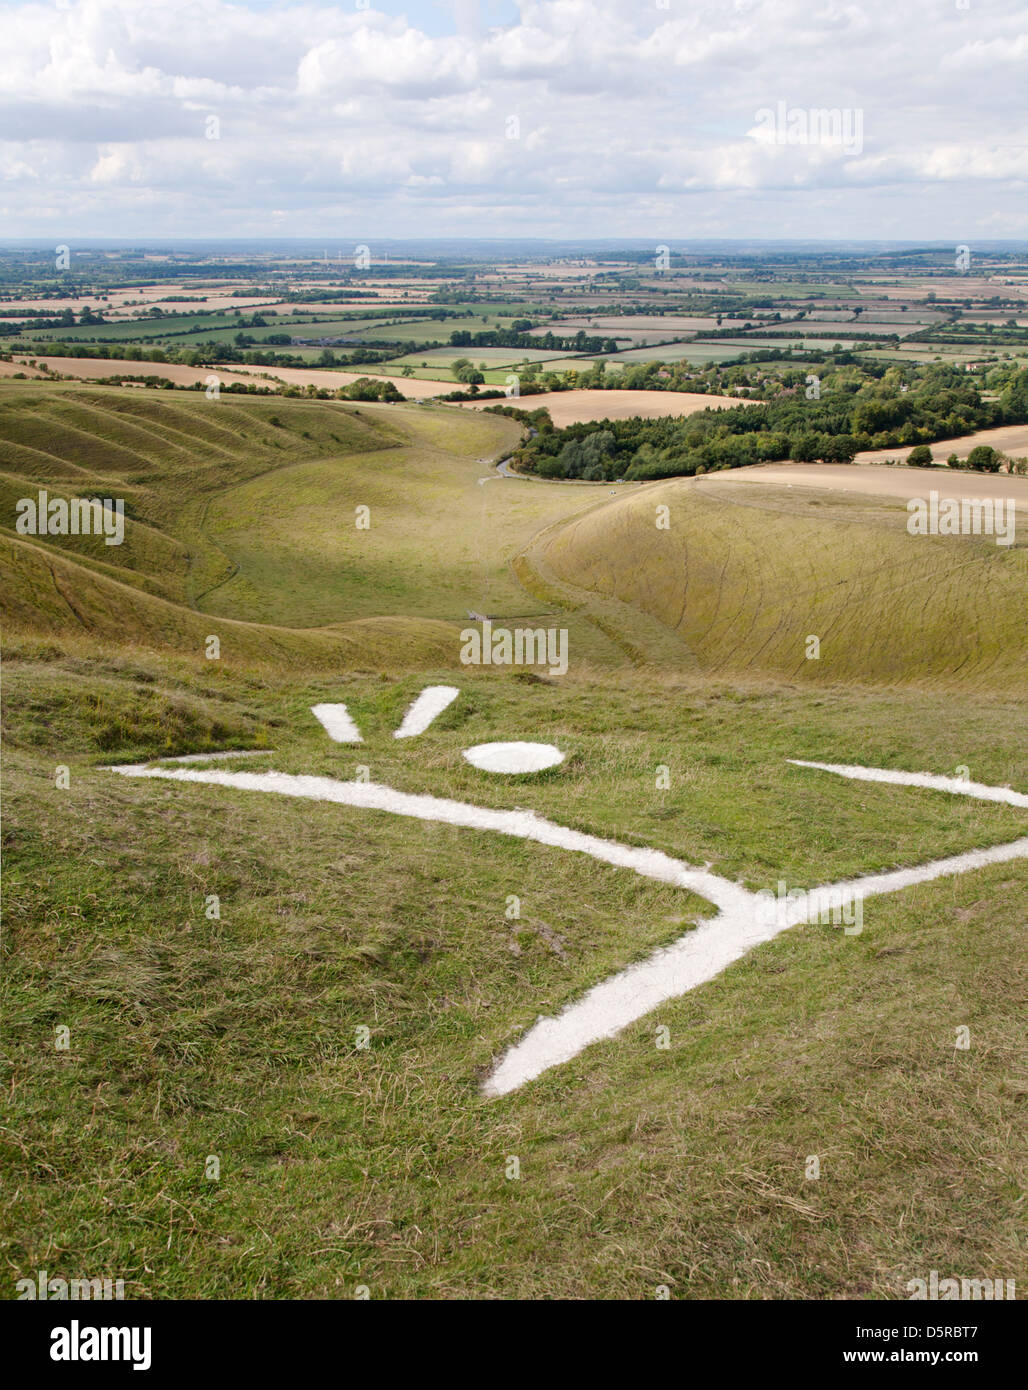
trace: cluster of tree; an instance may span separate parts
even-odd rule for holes
[[[952,344],[984,348],[1008,346],[1023,346],[1028,343],[1028,328],[1020,328],[1014,323],[1008,323],[1000,327],[990,323],[985,325],[961,324],[949,324],[942,327],[933,327],[918,333],[906,341],[917,341],[929,344]]]
[[[152,389],[175,389],[175,383],[169,379],[154,375],[128,375],[120,374],[111,376],[94,379],[94,384],[105,386],[119,386],[126,383],[130,383]]]
[[[530,431],[552,431],[554,427],[548,408],[543,407],[527,410],[519,406],[505,405],[486,407],[486,413],[498,414],[518,421]]]
[[[952,468],[992,473],[999,473],[1004,467],[1008,472],[1022,474],[1028,473],[1028,459],[1021,458],[1017,459],[1011,458],[990,445],[978,445],[973,448],[965,459],[960,459],[955,452],[950,453],[946,462]],[[912,450],[906,461],[908,466],[933,466],[934,460],[931,448],[926,445],[921,445]]]
[[[240,332],[233,338],[234,347],[212,342],[201,344],[198,350],[206,359],[224,362],[246,361],[264,365],[309,365],[302,354],[285,354],[262,351],[257,345],[259,341],[265,347],[272,345],[289,345],[294,341],[289,334],[271,334],[261,340]],[[345,367],[368,365],[388,360],[394,354],[389,350],[358,346],[347,352],[337,352],[331,348],[324,348],[315,364],[321,367]]]
[[[286,290],[272,286],[254,286],[247,289],[233,289],[230,293],[230,297],[263,298],[273,298],[279,302],[296,303],[343,303],[356,299],[378,299],[378,293],[373,290],[347,289],[322,289],[314,288]]]
[[[477,384],[473,384],[466,390],[455,390],[448,393],[439,395],[437,399],[447,402],[478,401],[493,399],[502,399],[507,395],[506,391],[498,389],[480,391]]]
[[[21,307],[13,309],[0,309],[0,319],[16,318],[20,319],[27,318],[41,320],[42,324],[38,323],[30,326],[37,327],[48,326],[52,323],[59,323],[61,319],[54,319],[51,310],[31,309]],[[18,332],[16,325],[10,331]],[[71,310],[66,311],[72,314],[72,321],[74,316]]]
[[[219,328],[267,328],[267,318],[278,317],[277,310],[268,308],[247,318],[236,309],[219,316],[206,309],[169,314],[153,305],[142,318],[129,323],[114,325],[107,324],[101,313],[94,314],[86,308],[78,321],[70,308],[63,311],[59,317],[37,317],[33,323],[21,326],[13,323],[4,330],[4,336],[12,336],[23,330],[55,329],[88,326],[116,327],[133,341],[189,337],[195,337]],[[368,310],[334,314],[328,320],[306,315],[288,316],[285,321],[294,329],[301,325],[316,328],[319,322],[379,319],[401,322],[419,321],[426,316],[430,320],[438,315],[433,314],[397,319],[396,310]],[[278,341],[291,342],[295,334],[275,336]],[[79,341],[86,343],[97,343],[98,339],[83,336]],[[435,346],[439,339],[429,339],[426,345]]]
[[[920,445],[1006,423],[1028,423],[1028,370],[1013,376],[996,399],[986,400],[961,370],[947,366],[888,368],[880,378],[864,366],[837,367],[829,363],[811,391],[737,407],[706,411],[687,417],[639,418],[573,425],[561,430],[543,431],[522,443],[514,456],[518,468],[547,477],[586,477],[646,479],[699,473],[781,459],[815,462],[849,462],[862,450]],[[598,445],[585,449],[586,440],[593,434],[604,436]]]
[[[311,384],[304,386],[290,384],[277,388],[272,388],[272,393],[278,393],[284,397],[325,400],[340,400],[397,402],[406,400],[392,382],[381,378],[363,377],[352,383],[332,389]]]
[[[233,382],[224,384],[219,388],[223,394],[268,396],[279,395],[286,397],[326,400],[335,399],[340,400],[397,402],[405,399],[392,382],[364,377],[346,386],[331,390],[311,385],[305,386]],[[205,391],[208,383],[201,381],[182,387],[169,379],[154,375],[131,375],[120,374],[97,379],[95,384],[117,386],[128,382],[152,389]],[[273,417],[271,423],[280,423]]]
[[[617,440],[613,431],[608,428],[600,428],[581,436],[568,439],[561,447],[559,454],[554,455],[542,454],[535,470],[538,475],[545,478],[571,478],[589,481],[602,481],[619,475],[617,464]]]
[[[406,399],[391,380],[380,378],[361,377],[357,381],[337,389],[334,394],[336,399],[364,401],[400,402]]]
[[[276,352],[210,341],[191,347],[169,348],[143,348],[134,343],[88,344],[61,341],[41,342],[37,341],[20,348],[20,352],[59,357],[124,360],[203,367],[210,363],[302,367],[311,365],[302,354]],[[328,350],[323,353],[317,365],[343,367],[367,365],[387,360],[392,354],[388,351],[357,347],[349,354],[336,354]],[[271,335],[266,341],[278,340],[282,335]],[[252,342],[257,341],[245,335],[236,335]]]
[[[451,365],[451,373],[457,381],[472,387],[477,387],[484,383],[485,378],[481,370],[474,367],[473,363],[468,358],[457,358]]]
[[[106,321],[102,311],[94,311],[85,305],[77,318],[73,309],[69,307],[65,309],[57,316],[52,316],[49,311],[17,311],[20,316],[27,313],[33,321],[25,324],[12,323],[4,328],[4,336],[15,336],[26,330],[57,329],[61,328],[104,325]],[[5,313],[1,317],[8,317]]]
[[[764,349],[741,353],[721,363],[700,367],[684,359],[668,363],[659,358],[644,362],[628,362],[611,371],[607,371],[607,361],[601,358],[592,364],[556,372],[550,371],[540,362],[518,363],[513,368],[519,378],[521,395],[536,391],[557,391],[579,389],[686,391],[701,394],[718,394],[728,390],[744,388],[753,393],[770,397],[804,382],[807,369],[797,368],[792,376],[750,374],[745,369],[748,364],[795,362],[820,365],[824,356],[788,346],[781,349]],[[840,351],[831,355],[834,365],[849,365],[857,360],[852,353]],[[883,376],[886,366],[869,369]]]

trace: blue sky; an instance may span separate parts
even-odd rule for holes
[[[60,0],[42,5],[0,0],[0,237],[240,236],[338,237],[495,236],[684,238],[723,237],[906,239],[961,242],[1028,237],[1028,107],[1021,92],[1028,51],[1028,8],[1016,0],[584,0],[363,0],[325,5],[314,0]]]

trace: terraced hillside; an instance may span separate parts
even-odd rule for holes
[[[363,454],[393,447],[401,436],[383,421],[340,407],[285,401],[238,401],[229,396],[211,402],[202,394],[33,386],[7,387],[0,394],[0,516],[9,527],[15,500],[44,486],[52,496],[96,495],[124,497],[127,516],[125,543],[114,549],[96,537],[61,537],[60,546],[82,560],[115,565],[170,599],[187,603],[228,570],[228,561],[205,537],[201,517],[210,498],[231,485],[311,456]]]
[[[8,631],[74,634],[195,652],[212,633],[248,662],[456,665],[468,615],[568,628],[570,661],[586,670],[634,663],[682,672],[771,676],[813,682],[912,680],[999,687],[1025,676],[1024,611],[1028,580],[1025,545],[997,546],[991,538],[910,537],[902,501],[707,476],[622,489],[498,478],[491,464],[517,440],[519,426],[503,417],[444,406],[361,404],[108,389],[49,383],[3,383],[0,387],[0,545]],[[108,547],[101,536],[19,536],[14,530],[15,502],[43,488],[52,496],[122,496],[126,509],[124,544]],[[807,656],[811,636],[821,641],[818,659]]]
[[[450,665],[458,660],[458,628],[472,608],[524,613],[527,598],[508,567],[507,556],[548,520],[586,504],[584,493],[574,489],[521,489],[514,483],[495,484],[512,494],[509,508],[477,483],[519,435],[512,421],[449,409],[223,396],[212,402],[202,394],[10,382],[0,387],[0,550],[7,631],[88,636],[117,643],[195,652],[212,632],[246,661]],[[44,488],[50,498],[105,497],[125,499],[125,542],[109,547],[102,536],[18,535],[16,503]],[[587,627],[582,643],[600,660],[619,659],[618,651]],[[356,527],[356,507],[369,507],[367,531]]]

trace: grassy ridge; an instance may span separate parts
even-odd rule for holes
[[[182,648],[218,627],[211,617],[268,626],[267,658],[274,661],[285,640],[282,629],[297,628],[288,644],[295,656],[308,644],[312,661],[346,648],[315,635],[314,628],[389,618],[397,635],[414,634],[420,656],[381,640],[369,646],[367,661],[407,665],[427,655],[434,664],[457,662],[458,632],[472,610],[503,618],[544,618],[548,610],[520,585],[510,560],[541,526],[593,504],[593,494],[575,486],[543,488],[490,478],[490,464],[515,445],[521,429],[509,419],[457,409],[222,397],[216,402],[191,392],[156,393],[60,385],[6,383],[0,390],[0,535],[9,545],[7,621],[28,632],[37,619],[45,632],[71,631],[76,620],[40,566],[55,551],[54,572],[67,576],[62,556],[88,568],[71,586],[82,587],[88,630],[99,638]],[[13,533],[15,502],[43,487],[54,496],[124,496],[127,512],[125,545],[109,548],[97,537],[32,538],[40,555],[11,558],[25,543]],[[599,666],[623,662],[623,653],[593,624],[572,622],[577,658]],[[131,594],[109,591],[107,579],[180,606],[180,613],[146,604],[134,614]],[[440,648],[441,629],[417,629],[421,621],[450,624],[449,650]],[[370,528],[356,528],[356,507],[370,508]],[[246,652],[259,661],[260,628]]]
[[[327,625],[307,631],[213,618],[74,563],[56,552],[0,536],[0,579],[3,583],[6,642],[10,645],[17,635],[44,637],[62,649],[75,650],[81,637],[97,645],[195,653],[205,651],[209,636],[217,636],[220,646],[219,659],[238,669],[263,670],[280,666],[297,669],[394,669],[453,662],[458,640],[451,625],[417,618],[387,617]]]
[[[390,604],[388,583],[375,599],[354,600],[344,574],[325,600],[302,602],[285,611],[289,562],[259,578],[280,596],[278,603],[232,603],[232,594],[246,595],[249,574],[230,587],[240,563],[222,547],[219,527],[231,531],[240,485],[257,478],[295,525],[283,542],[294,555],[305,547],[315,554],[318,530],[337,536],[344,523],[319,494],[298,487],[305,460],[318,476],[359,479],[358,492],[377,503],[385,478],[407,515],[404,544],[423,526],[417,502],[409,500],[410,476],[426,458],[442,480],[455,471],[460,494],[484,504],[484,493],[473,488],[486,463],[518,434],[512,422],[451,411],[442,419],[419,407],[401,410],[317,402],[208,400],[203,396],[12,384],[0,392],[0,550],[5,577],[4,615],[9,631],[54,635],[84,632],[98,640],[197,651],[211,632],[221,637],[225,658],[256,667],[271,662],[405,667],[455,662],[460,648],[455,629],[436,618],[464,619],[463,607],[438,603],[438,585],[415,573]],[[101,536],[21,537],[15,533],[15,503],[43,488],[53,497],[112,496],[125,498],[125,544],[108,547]],[[274,558],[274,535],[280,519],[253,511],[255,552]],[[453,535],[453,499],[444,496],[439,533]],[[390,527],[378,514],[378,532],[388,541],[383,567],[398,566],[402,557],[388,550]],[[427,585],[428,600],[408,606],[404,599]],[[320,574],[310,573],[308,601],[318,595]],[[462,560],[482,556],[480,539]],[[344,520],[353,533],[353,503]]]

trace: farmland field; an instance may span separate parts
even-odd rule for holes
[[[555,356],[553,351],[533,349],[485,347],[451,348],[428,349],[419,353],[413,353],[392,359],[388,365],[392,368],[405,365],[419,366],[423,364],[448,368],[458,359],[471,360],[476,366],[483,362],[490,366],[502,366],[526,360],[540,362],[553,360]]]
[[[556,426],[580,422],[640,416],[655,418],[663,416],[686,416],[698,411],[740,405],[740,399],[678,392],[655,392],[624,390],[603,391],[571,390],[558,393],[523,397],[524,404],[531,409],[546,408]],[[487,401],[480,406],[472,403],[463,408],[480,409],[496,403]]]
[[[867,496],[907,500],[924,496],[927,489],[943,487],[948,498],[1009,498],[1020,511],[1028,511],[1028,480],[995,475],[967,474],[945,470],[944,481],[921,468],[873,466],[885,462],[872,456],[849,465],[813,464],[765,464],[750,468],[734,469],[707,480],[704,486],[729,482],[797,486],[857,493]],[[1015,431],[984,431],[961,442],[966,449],[985,443],[1010,448],[1019,439],[1028,439],[1028,430]]]
[[[309,368],[230,366],[188,367],[166,362],[155,363],[126,359],[100,359],[42,356],[31,359],[43,363],[60,375],[93,379],[121,375],[126,377],[152,375],[170,380],[179,385],[207,384],[214,370],[218,380],[225,384],[238,383],[275,387],[280,383],[304,386],[310,384],[331,389],[350,384],[369,374],[384,375],[370,366],[361,372]],[[434,378],[426,384],[413,379],[386,376],[403,394],[413,399],[437,395],[442,388]]]

